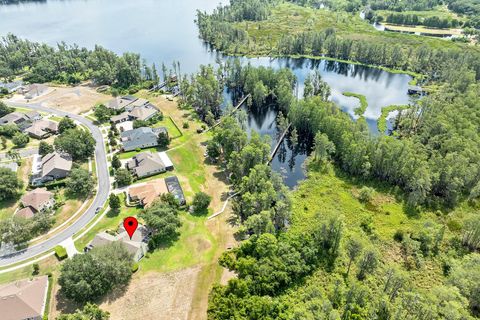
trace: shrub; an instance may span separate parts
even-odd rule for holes
[[[359,201],[366,203],[370,202],[373,198],[374,194],[374,190],[371,188],[365,186],[361,188],[359,194]]]
[[[132,273],[134,273],[138,270],[139,266],[138,263],[134,263],[132,266],[131,271],[132,269]]]
[[[67,252],[65,248],[59,245],[57,245],[54,249],[56,257],[57,257],[59,261],[66,259],[68,256]]]
[[[396,242],[402,242],[404,238],[404,234],[403,230],[397,230],[394,235],[393,238]]]
[[[185,129],[188,129],[189,127],[189,123],[188,122],[184,122],[182,127]]]

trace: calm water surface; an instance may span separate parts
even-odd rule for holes
[[[171,65],[173,61],[180,61],[182,74],[195,72],[200,64],[213,64],[219,59],[223,59],[222,55],[212,51],[198,38],[198,32],[194,22],[196,10],[211,12],[218,4],[218,0],[66,0],[51,0],[42,2],[33,2],[25,4],[0,6],[0,35],[13,33],[21,37],[54,45],[59,42],[74,43],[91,48],[99,44],[120,54],[127,51],[139,53],[150,63]],[[295,73],[300,85],[312,70],[319,69],[324,79],[332,88],[332,99],[355,119],[354,110],[359,104],[357,99],[343,96],[342,92],[348,91],[366,95],[369,105],[365,116],[373,134],[377,133],[376,120],[381,113],[381,107],[393,104],[405,104],[409,102],[407,91],[410,76],[399,74],[392,74],[378,69],[321,60],[299,59],[282,59],[258,58],[243,60],[257,66],[288,67]],[[307,152],[301,147],[292,148],[288,138],[283,144],[272,163],[273,168],[284,176],[286,184],[293,188],[304,176],[302,167]],[[276,113],[271,107],[260,111],[250,112],[247,122],[247,131],[254,130],[272,136],[272,146],[276,143],[278,132],[275,121]],[[303,86],[299,85],[298,96],[302,94]]]

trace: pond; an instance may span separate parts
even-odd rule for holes
[[[127,51],[140,53],[149,63],[172,65],[173,61],[181,61],[181,73],[191,73],[197,71],[200,64],[214,64],[220,59],[225,59],[222,55],[209,49],[198,37],[198,31],[194,21],[197,9],[210,12],[218,5],[218,0],[63,0],[48,0],[0,6],[0,35],[11,33],[33,41],[45,42],[51,45],[64,41],[69,44],[75,43],[92,49],[96,43],[120,54]],[[356,98],[342,96],[347,91],[365,95],[369,104],[364,116],[373,134],[378,134],[376,122],[381,113],[381,107],[393,104],[406,104],[410,101],[407,94],[408,82],[412,79],[407,75],[390,73],[379,69],[356,65],[319,60],[282,58],[278,59],[264,58],[244,59],[244,62],[277,68],[290,67],[297,77],[299,84],[297,93],[300,98],[303,91],[303,82],[307,75],[315,69],[319,69],[323,78],[331,87],[333,100],[355,119],[354,109],[360,104]],[[299,148],[294,152],[287,138],[272,162],[273,168],[285,177],[285,181],[291,188],[304,178],[302,166],[306,156],[305,148]],[[277,138],[276,111],[268,108],[260,112],[250,112],[247,123],[247,130],[255,130],[272,136],[272,146]]]

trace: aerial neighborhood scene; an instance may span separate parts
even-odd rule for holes
[[[174,1],[154,0],[0,0],[0,320],[241,320],[338,320],[471,320],[480,318],[480,0],[180,0]]]

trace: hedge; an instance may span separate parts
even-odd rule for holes
[[[59,261],[66,259],[68,256],[67,252],[65,248],[59,245],[57,245],[54,249],[56,257],[57,257]]]

